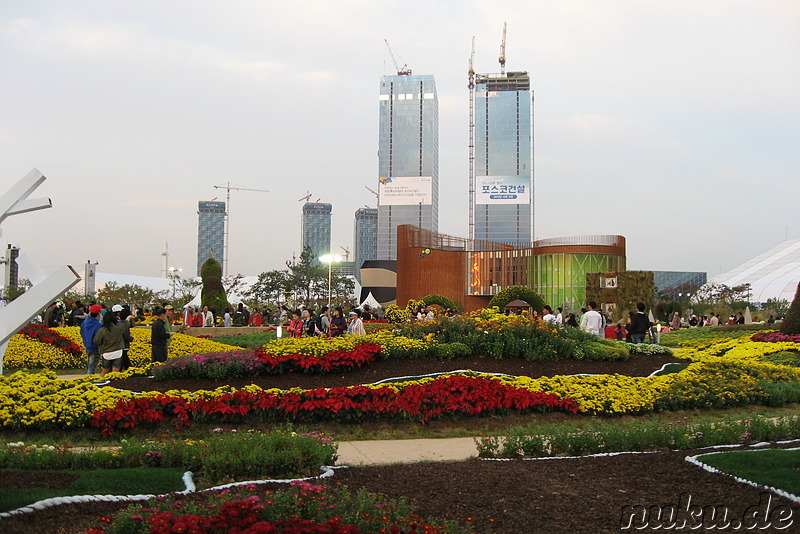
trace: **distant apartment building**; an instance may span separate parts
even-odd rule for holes
[[[213,201],[198,201],[198,223],[197,276],[200,276],[202,264],[212,255],[222,266],[224,259],[224,237],[225,211],[225,202]]]
[[[470,228],[471,237],[477,241],[483,240],[525,246],[533,241],[533,204],[532,95],[528,72],[509,72],[505,74],[476,75],[474,92],[474,150]]]
[[[397,229],[399,225],[410,224],[433,231],[438,231],[438,211],[439,179],[438,99],[433,75],[414,75],[410,74],[382,76],[381,80],[379,100],[379,165],[377,239],[377,259],[394,260],[397,256]]]
[[[371,208],[361,208],[355,211],[354,230],[354,274],[357,281],[361,283],[360,269],[364,261],[375,260],[377,257],[377,234],[378,210]]]
[[[329,203],[314,203],[308,202],[303,205],[301,222],[302,234],[301,251],[310,246],[314,258],[331,253],[331,225],[332,205]]]

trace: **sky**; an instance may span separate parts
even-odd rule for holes
[[[800,3],[795,0],[624,0],[422,1],[390,2],[359,0],[277,2],[270,0],[88,1],[2,0],[0,8],[0,194],[35,167],[48,178],[30,197],[50,197],[52,209],[9,217],[3,222],[1,243],[17,245],[46,271],[93,260],[100,272],[160,276],[163,242],[168,241],[169,264],[193,276],[197,259],[197,201],[226,198],[220,184],[269,192],[231,191],[229,272],[250,275],[281,267],[300,250],[301,197],[333,204],[332,245],[352,250],[354,210],[376,204],[377,173],[379,78],[395,71],[383,39],[414,74],[434,74],[439,98],[439,232],[468,237],[468,65],[472,36],[476,39],[475,70],[480,73],[497,73],[503,22],[507,22],[507,71],[529,71],[534,97],[535,238],[616,233],[627,237],[628,269],[724,272],[787,239],[800,239]]]

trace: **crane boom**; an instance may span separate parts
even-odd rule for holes
[[[223,186],[212,186],[216,189],[226,189],[226,195],[224,237],[223,277],[228,274],[229,261],[230,209],[230,190],[260,192],[269,192],[268,190],[247,188],[244,188],[232,186],[230,182],[228,182]]]
[[[506,51],[506,42],[507,24],[508,23],[504,22],[503,34],[502,38],[501,49],[500,55],[498,59],[500,64],[501,70],[501,75],[505,75]]]
[[[394,55],[389,43],[387,39],[384,39],[386,45],[398,76],[411,75],[412,72],[410,68],[408,68],[407,64],[404,64],[402,68],[399,65]]]
[[[469,239],[474,239],[475,208],[474,204],[475,198],[474,151],[474,136],[475,132],[474,115],[475,74],[474,69],[475,41],[474,35],[472,38],[472,48],[469,63],[469,69],[468,74],[469,78],[469,82],[468,86],[469,90],[469,149]]]

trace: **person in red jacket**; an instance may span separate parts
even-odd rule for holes
[[[292,312],[292,319],[289,324],[286,328],[288,333],[290,337],[297,338],[302,337],[303,329],[303,321],[301,318],[299,309]]]

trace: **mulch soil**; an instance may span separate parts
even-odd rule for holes
[[[693,506],[727,506],[730,519],[740,520],[749,507],[759,506],[763,491],[737,482],[731,477],[707,472],[685,461],[685,457],[698,451],[661,451],[656,453],[596,457],[501,461],[470,460],[462,462],[353,467],[337,469],[334,477],[320,482],[345,484],[353,488],[363,488],[395,498],[406,498],[423,517],[455,520],[482,533],[599,533],[620,531],[623,507],[632,505],[655,506],[677,505],[690,494]],[[133,390],[212,389],[220,385],[240,387],[254,382],[264,388],[329,387],[368,383],[388,378],[466,369],[536,377],[583,373],[616,373],[645,377],[666,363],[681,360],[664,356],[633,356],[626,362],[562,361],[531,362],[474,357],[450,362],[424,360],[379,362],[349,373],[323,376],[296,374],[215,383],[207,381],[158,381],[141,377],[113,382],[114,386]],[[109,516],[127,504],[100,502],[62,505],[0,520],[0,532],[37,534],[79,532],[96,524],[99,516]],[[771,509],[788,505],[794,523],[788,529],[760,528],[759,532],[800,532],[800,505],[767,493],[771,496]],[[41,479],[41,473],[4,472],[1,487],[34,487]],[[688,521],[685,530],[690,530],[693,519],[684,511],[680,517]],[[728,532],[718,524],[715,530],[700,528],[693,531]]]
[[[623,513],[624,507],[638,505],[646,507],[674,505],[679,511],[678,522],[688,520],[682,531],[729,532],[736,530],[721,528],[719,517],[711,522],[707,512],[701,516],[706,522],[696,529],[689,528],[696,525],[684,506],[688,495],[692,506],[723,506],[727,508],[729,521],[741,520],[747,510],[764,510],[768,497],[770,509],[759,528],[739,531],[777,532],[796,532],[800,521],[800,505],[753,487],[735,481],[732,477],[710,473],[685,461],[684,457],[699,451],[664,451],[651,454],[624,454],[619,456],[501,461],[472,460],[460,462],[357,467],[337,469],[333,478],[320,481],[325,484],[343,483],[352,489],[363,488],[395,498],[406,498],[423,517],[453,520],[480,533],[553,533],[594,534],[620,531],[620,525],[630,516]],[[27,534],[78,532],[96,524],[99,516],[112,514],[126,505],[117,503],[84,503],[58,506],[0,521],[0,531]],[[778,529],[776,509],[789,514],[792,522],[788,528]],[[652,531],[652,528],[632,528],[625,531]],[[659,523],[653,519],[648,525],[655,528]]]
[[[238,388],[251,384],[255,384],[265,389],[274,388],[286,389],[294,387],[309,389],[320,387],[332,387],[368,384],[391,378],[470,369],[479,372],[503,373],[512,375],[533,377],[581,374],[622,374],[630,376],[648,376],[666,363],[685,363],[687,361],[665,355],[633,355],[626,361],[559,360],[529,361],[514,359],[495,359],[477,356],[451,361],[441,361],[433,359],[411,360],[393,360],[379,361],[349,372],[324,375],[295,373],[232,379],[222,381],[185,379],[175,380],[158,380],[140,377],[114,381],[111,386],[134,391],[159,391],[164,392],[175,389],[199,390],[228,385]]]

